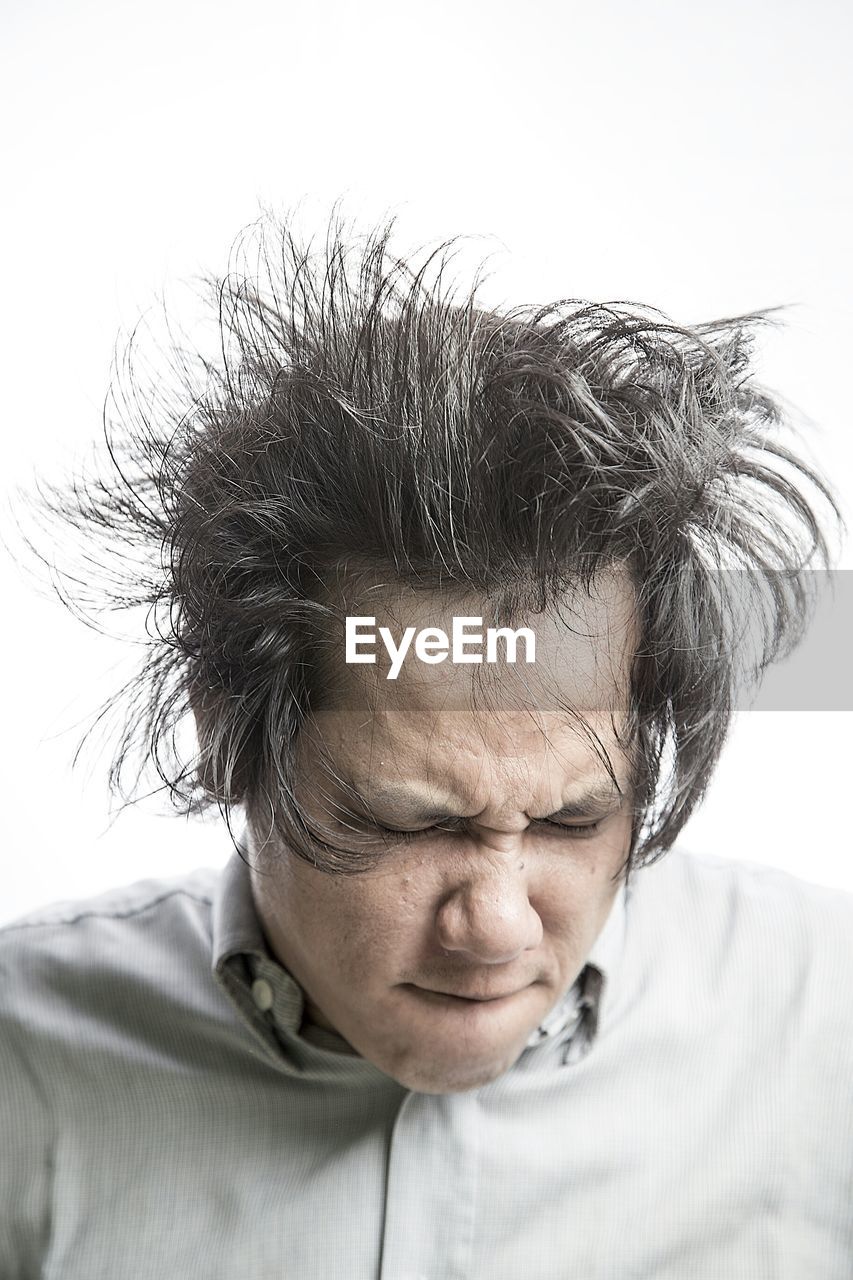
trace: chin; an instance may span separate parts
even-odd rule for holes
[[[388,1074],[407,1089],[418,1093],[441,1095],[460,1093],[476,1089],[491,1083],[506,1073],[520,1056],[520,1050],[507,1055],[499,1061],[452,1062],[437,1060],[422,1060],[398,1063],[392,1067],[377,1064]]]

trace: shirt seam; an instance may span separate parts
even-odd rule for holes
[[[55,928],[62,925],[72,925],[89,918],[113,919],[127,919],[151,909],[172,897],[183,896],[202,905],[213,906],[213,899],[182,888],[176,888],[168,891],[157,897],[127,911],[94,910],[84,910],[75,916],[60,919],[11,922],[0,927],[0,935],[18,930],[41,928]]]

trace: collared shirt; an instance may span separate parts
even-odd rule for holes
[[[409,1091],[353,1052],[334,1033],[303,1023],[303,992],[264,944],[244,864],[235,856],[224,870],[137,884],[93,899],[40,911],[0,930],[0,1277],[4,1280],[291,1280],[850,1280],[853,1267],[853,899],[767,868],[675,851],[633,876],[620,894],[578,980],[504,1075],[482,1088],[443,1096]]]

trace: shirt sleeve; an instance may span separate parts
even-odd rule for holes
[[[53,1132],[53,1123],[47,1099],[21,1043],[20,1020],[10,1014],[3,996],[14,978],[4,966],[0,964],[0,1275],[5,1280],[38,1280],[42,1273],[42,1262],[50,1231],[50,1196]]]

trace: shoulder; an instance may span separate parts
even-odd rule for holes
[[[145,880],[101,894],[38,909],[0,928],[0,1148],[0,1270],[5,1276],[4,1262],[18,1267],[26,1247],[35,1274],[51,1211],[53,1179],[64,1142],[75,1158],[81,1133],[95,1130],[110,1106],[124,1114],[133,1084],[132,1063],[165,1064],[184,1028],[202,1020],[209,982],[211,902],[219,871],[203,869],[182,877]]]
[[[670,901],[677,902],[686,913],[692,928],[704,921],[709,929],[719,929],[723,923],[729,936],[763,925],[775,925],[786,930],[792,941],[815,942],[829,934],[830,938],[848,938],[853,919],[853,894],[811,882],[769,865],[727,858],[676,848],[651,866],[638,873],[642,897],[659,900],[664,910]]]
[[[51,902],[0,926],[0,940],[4,940],[25,930],[73,925],[80,921],[113,918],[128,918],[151,910],[172,899],[179,898],[211,903],[219,871],[213,868],[200,868],[181,876],[142,879],[129,884],[113,887],[92,896]]]
[[[219,870],[203,868],[183,876],[143,880],[90,897],[54,903],[0,927],[0,1023],[8,1035],[17,1031],[28,1040],[65,1019],[95,1017],[109,1005],[119,1002],[140,1006],[146,993],[188,990],[193,976],[209,970],[212,902]]]
[[[74,946],[78,938],[99,939],[105,946],[109,938],[121,936],[134,929],[150,930],[153,924],[167,929],[170,922],[182,918],[197,917],[210,909],[219,872],[211,868],[201,868],[183,876],[143,879],[127,885],[111,888],[94,896],[52,902],[0,926],[0,958],[13,956],[19,949],[28,950],[54,946]]]
[[[640,953],[651,964],[666,956],[668,970],[678,964],[693,987],[712,987],[717,993],[745,998],[760,991],[760,999],[790,1008],[795,1004],[806,1018],[853,1022],[848,993],[853,976],[853,894],[806,881],[780,869],[676,848],[651,866],[638,871],[631,888],[632,911],[628,921]]]

